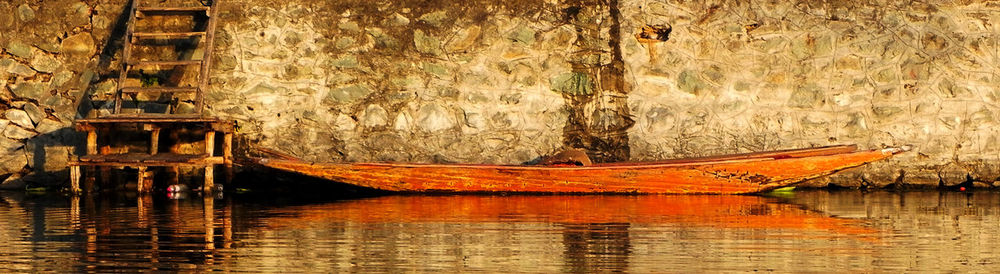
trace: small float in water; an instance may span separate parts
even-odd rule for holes
[[[288,158],[280,159],[254,159],[257,163],[269,167],[363,187],[394,192],[515,193],[625,193],[648,194],[739,194],[763,192],[790,186],[801,182],[884,159],[908,150],[908,148],[890,148],[874,150],[858,150],[855,144],[823,147],[646,162],[591,164],[587,161],[574,160],[572,165],[557,161],[542,161],[555,164],[543,165],[438,164],[390,163],[317,163]]]

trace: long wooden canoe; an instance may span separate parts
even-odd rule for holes
[[[484,164],[424,164],[402,163],[317,163],[291,159],[256,159],[259,164],[270,167],[363,187],[396,192],[458,192],[563,193],[635,193],[658,194],[737,194],[761,192],[783,187],[887,158],[907,150],[900,148],[860,151],[853,145],[824,147],[648,162],[599,164],[587,166],[492,165]]]

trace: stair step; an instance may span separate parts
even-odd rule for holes
[[[121,89],[123,93],[133,94],[144,93],[189,93],[198,91],[198,87],[125,87]]]
[[[207,16],[210,9],[210,7],[139,7],[138,12],[146,14],[172,14],[199,13],[204,12]]]
[[[207,32],[172,32],[164,33],[142,32],[137,32],[132,34],[134,38],[143,39],[168,38],[166,39],[173,38],[189,38],[194,37],[205,36]]]
[[[175,61],[146,61],[130,62],[130,64],[137,66],[179,66],[200,65],[202,62],[202,60],[177,60]]]

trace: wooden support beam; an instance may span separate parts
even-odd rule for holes
[[[95,155],[98,153],[97,150],[97,133],[96,129],[92,129],[87,131],[87,155]]]
[[[227,165],[232,165],[233,156],[232,149],[233,135],[230,131],[226,133],[224,133],[224,137],[222,146],[222,150],[224,160]]]
[[[158,152],[159,142],[161,129],[157,127],[158,128],[153,128],[151,132],[151,138],[150,147],[149,151],[151,155],[156,155]]]
[[[145,193],[145,178],[147,167],[143,166],[139,167],[138,168],[137,192],[141,193]]]
[[[233,159],[232,146],[233,136],[232,132],[225,132],[224,135],[223,145],[222,150],[225,167],[225,181],[226,185],[231,184],[234,176],[233,163]]]
[[[214,165],[207,165],[205,168],[205,180],[203,186],[203,192],[209,194],[213,193],[214,183]]]
[[[88,166],[84,171],[82,175],[84,176],[83,187],[87,192],[93,191],[96,188],[94,187],[96,178],[94,177],[96,173],[96,169],[94,167]],[[106,188],[108,186],[102,186],[102,188]]]
[[[212,130],[207,130],[205,133],[205,153],[209,156],[214,156],[214,154],[215,136],[216,132]]]
[[[177,166],[173,166],[172,168],[171,166],[172,173],[169,178],[169,184],[171,185],[175,185],[180,183],[180,176],[181,176],[179,167]]]
[[[70,166],[71,187],[70,188],[71,192],[75,195],[80,193],[81,192],[80,185],[81,172],[81,167],[77,165],[72,165],[74,166]]]

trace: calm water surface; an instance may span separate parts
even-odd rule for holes
[[[94,197],[31,196],[0,192],[0,272],[64,272],[157,270],[307,272],[376,271],[445,271],[522,272],[609,271],[657,272],[726,271],[852,271],[857,270],[966,271],[991,272],[1000,264],[1000,194],[993,192],[959,193],[952,192],[866,193],[856,192],[801,191],[779,197],[749,196],[388,196],[348,200],[276,202],[239,196],[208,200],[197,196],[180,201],[157,196],[144,198],[105,195]]]

